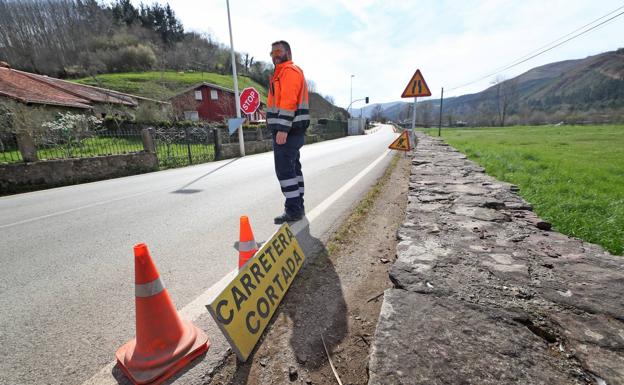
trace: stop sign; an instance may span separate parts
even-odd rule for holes
[[[240,106],[242,111],[246,114],[252,114],[259,108],[260,102],[260,96],[256,89],[252,87],[248,87],[243,90],[240,96]]]

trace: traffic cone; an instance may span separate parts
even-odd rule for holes
[[[239,270],[246,264],[249,259],[251,259],[258,250],[258,246],[256,242],[247,216],[241,216],[240,219],[239,262]]]
[[[138,244],[134,246],[135,264],[136,332],[136,338],[126,343],[117,350],[116,356],[119,366],[134,384],[146,384],[155,385],[161,383],[189,363],[195,358],[207,351],[209,342],[206,334],[197,328],[190,322],[180,318],[172,301],[160,278],[157,270],[152,260],[146,244]]]

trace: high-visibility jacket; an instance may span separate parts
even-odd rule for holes
[[[274,73],[270,81],[269,91],[267,101],[267,124],[269,128],[275,131],[283,131],[292,134],[303,134],[310,124],[308,90],[303,71],[291,61],[287,61],[277,65]]]

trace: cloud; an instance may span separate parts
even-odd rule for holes
[[[467,83],[508,64],[541,46],[621,6],[618,1],[556,0],[545,2],[541,0],[527,0],[520,2],[493,0],[459,2],[455,1],[344,0],[252,1],[231,0],[230,4],[236,51],[251,53],[258,60],[269,61],[270,42],[281,39],[288,40],[293,48],[295,62],[302,67],[307,77],[315,81],[320,92],[334,96],[337,104],[346,107],[349,103],[351,74],[355,74],[353,81],[353,99],[369,96],[372,102],[385,102],[399,100],[402,91],[416,69],[420,68],[435,97],[439,97],[440,87],[445,86],[445,95],[451,96],[480,91],[488,86],[491,79],[485,79],[469,86],[451,91],[454,87]],[[555,61],[581,58],[620,47],[624,21],[623,16],[608,25],[502,74],[507,79],[539,65]],[[168,0],[187,29],[211,33],[219,42],[229,45],[229,37],[225,1]]]

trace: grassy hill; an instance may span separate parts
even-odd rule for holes
[[[514,78],[503,81],[500,87],[508,92],[511,102],[509,106],[507,123],[526,124],[539,124],[549,122],[621,122],[624,118],[624,48],[576,60],[569,60],[547,64],[532,69]],[[496,124],[497,86],[492,86],[480,92],[444,99],[444,124],[451,120],[464,120],[476,125]],[[411,102],[403,102],[399,104],[382,105],[386,118],[393,120],[405,119],[407,109]],[[419,101],[419,107],[426,103],[430,103],[435,116],[438,110],[438,100]]]
[[[324,118],[336,120],[348,120],[348,114],[346,110],[342,108],[336,106],[332,104],[325,99],[320,95],[316,93],[311,92],[309,96],[310,114],[313,119]]]
[[[186,89],[196,84],[205,82],[228,88],[233,89],[232,76],[206,72],[199,72],[151,71],[148,72],[104,74],[91,77],[73,80],[78,83],[110,89],[117,91],[160,100],[165,100]],[[316,93],[310,93],[310,110],[313,118],[347,119],[348,115],[346,111],[333,105]],[[262,101],[266,103],[267,90],[262,86],[246,76],[238,76],[239,90],[249,87],[255,87],[262,96]]]
[[[510,112],[515,114],[524,107],[534,111],[542,111],[548,113],[572,111],[585,112],[594,109],[624,109],[624,48],[581,59],[552,63],[532,69],[512,79],[507,80],[502,84],[513,84],[515,96]],[[484,104],[493,103],[496,99],[496,85],[478,93],[452,98],[445,100],[445,108],[447,112],[451,112],[456,115],[463,116],[482,112]]]
[[[165,100],[186,89],[198,83],[206,82],[218,85],[226,88],[233,89],[233,83],[232,76],[206,72],[147,71],[149,72],[118,73],[98,75],[91,77],[74,80],[75,82],[88,85],[106,88],[122,92],[155,99],[160,100]],[[248,77],[238,75],[238,82],[239,90],[253,86],[262,96],[262,100],[266,102],[267,90],[262,86]]]

